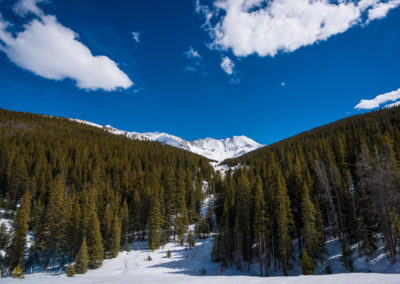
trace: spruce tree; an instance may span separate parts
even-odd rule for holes
[[[189,231],[187,238],[187,242],[189,246],[189,250],[190,249],[195,246],[195,240],[193,235],[191,231]]]
[[[111,230],[110,247],[111,257],[116,257],[118,254],[120,250],[121,234],[121,223],[118,216],[116,215],[114,215],[113,222]]]
[[[113,254],[111,253],[112,247],[112,233],[113,219],[112,210],[111,210],[109,205],[107,205],[103,215],[101,227],[101,233],[102,233],[104,249],[107,257],[111,256]]]
[[[82,228],[82,219],[81,208],[78,197],[77,196],[73,196],[72,207],[73,208],[71,212],[70,211],[69,219],[67,223],[67,225],[66,232],[67,232],[66,236],[70,250],[71,255],[74,256],[78,251],[81,245],[81,241],[83,233]]]
[[[236,219],[236,235],[237,257],[237,263],[243,256],[243,260],[247,261],[247,267],[249,271],[250,265],[252,257],[251,252],[251,230],[252,230],[250,221],[251,215],[251,188],[249,179],[245,171],[241,170],[238,174],[237,188],[236,205],[237,214]]]
[[[262,245],[263,246],[265,235],[265,215],[266,217],[265,206],[264,193],[262,187],[262,182],[259,176],[257,178],[257,182],[255,186],[253,201],[254,218],[253,227],[255,239],[256,237],[258,241],[258,256],[259,262],[260,276],[263,276]]]
[[[307,253],[308,251],[308,256],[315,260],[320,258],[323,250],[320,246],[323,235],[318,229],[317,224],[317,213],[313,203],[311,200],[308,187],[305,181],[303,185],[302,198],[301,208],[302,216],[302,221],[304,225],[302,229],[302,234],[305,241],[306,247]]]
[[[27,191],[24,196],[19,208],[15,216],[13,226],[12,237],[10,246],[7,251],[8,257],[8,264],[11,271],[17,268],[23,269],[22,268],[24,264],[23,262],[25,254],[26,244],[27,238],[28,224],[29,216],[31,208],[31,195],[29,191]]]
[[[74,276],[76,272],[75,273],[75,269],[74,265],[69,265],[67,270],[66,273],[68,277],[72,277]]]
[[[82,243],[79,251],[76,257],[75,264],[75,269],[76,273],[81,274],[83,274],[87,272],[89,260],[88,250],[87,245],[86,239],[87,238],[83,237]]]
[[[175,224],[179,242],[183,244],[184,239],[184,235],[186,231],[186,228],[188,224],[188,212],[186,206],[186,200],[185,185],[184,176],[182,170],[180,170],[179,169],[177,178],[176,195],[176,209]]]
[[[45,217],[45,221],[42,228],[42,238],[43,246],[49,251],[46,267],[50,258],[50,257],[54,256],[54,253],[62,248],[62,243],[65,242],[66,216],[64,198],[65,200],[65,181],[63,176],[56,177],[56,179],[50,190],[48,204]]]
[[[300,267],[303,275],[310,275],[314,274],[315,269],[316,265],[314,260],[310,257],[307,251],[308,250],[305,250],[302,255],[300,262]]]
[[[160,246],[161,230],[161,220],[160,207],[159,202],[157,197],[155,197],[151,205],[150,209],[148,227],[148,241],[150,250],[154,250],[159,248]]]
[[[293,250],[291,237],[290,236],[290,232],[292,229],[293,223],[293,219],[291,211],[290,200],[287,194],[287,190],[282,176],[279,170],[277,170],[275,183],[276,197],[276,218],[277,226],[278,244],[280,256],[282,263],[283,275],[288,276],[289,262],[291,258]]]
[[[8,232],[7,231],[7,227],[5,223],[1,223],[0,228],[0,250],[2,250],[6,248],[8,244],[9,240],[10,237]]]
[[[126,199],[123,200],[122,206],[119,213],[121,222],[121,235],[123,239],[127,238],[128,229],[129,221],[129,211]]]
[[[103,261],[104,253],[104,249],[102,241],[102,238],[100,230],[100,225],[97,214],[94,210],[91,215],[90,221],[87,233],[88,250],[89,256],[89,268],[94,269],[100,267]]]

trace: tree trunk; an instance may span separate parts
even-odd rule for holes
[[[260,276],[263,276],[263,267],[262,252],[262,245],[261,232],[259,235],[259,262],[260,272]]]
[[[283,268],[282,266],[283,270],[283,274],[284,276],[288,276],[287,267],[286,253],[286,249],[284,249],[283,258]]]
[[[277,269],[276,271],[277,262],[275,251],[275,247],[273,233],[272,234],[272,251],[274,262],[274,270],[276,273]]]
[[[269,255],[267,255],[267,244],[265,239],[264,241],[264,249],[265,265],[265,276],[268,276],[269,260]]]

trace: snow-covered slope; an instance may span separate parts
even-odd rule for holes
[[[396,265],[389,264],[389,260],[379,261],[386,265],[387,274],[381,274],[372,267],[372,272],[352,273],[343,273],[328,275],[303,276],[298,273],[293,273],[288,277],[284,277],[279,273],[266,278],[257,276],[258,262],[253,264],[250,271],[238,271],[234,268],[222,269],[218,263],[211,262],[212,238],[197,240],[194,248],[190,250],[173,241],[159,249],[152,251],[147,248],[147,244],[142,242],[135,242],[131,247],[131,252],[120,252],[116,258],[105,260],[100,268],[93,270],[89,270],[85,275],[77,274],[72,279],[63,274],[59,275],[48,273],[27,274],[25,279],[13,279],[9,277],[3,278],[0,282],[6,284],[50,284],[54,283],[61,284],[93,284],[97,283],[112,284],[118,283],[123,284],[133,283],[154,284],[160,283],[181,284],[189,283],[194,284],[229,284],[233,283],[254,284],[334,284],[374,284],[378,283],[385,284],[400,284],[400,274],[392,268]],[[171,258],[166,257],[169,249],[171,253]],[[340,260],[337,255],[335,262],[339,264]]]
[[[118,135],[123,135],[131,139],[154,141],[166,144],[192,152],[206,157],[212,160],[222,161],[228,158],[234,158],[264,146],[245,136],[234,136],[230,138],[220,139],[206,138],[192,141],[188,141],[176,136],[165,133],[155,132],[148,132],[144,133],[132,132],[117,129],[109,125],[104,126],[83,120],[75,119],[70,119],[77,122],[95,127],[104,129],[111,133]]]

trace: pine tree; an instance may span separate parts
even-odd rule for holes
[[[71,212],[70,213],[66,231],[68,231],[67,232],[66,236],[71,255],[74,257],[75,255],[78,251],[81,245],[81,241],[83,233],[82,228],[82,220],[81,208],[78,197],[77,196],[73,196],[72,206],[71,207],[73,208]]]
[[[177,213],[175,219],[175,224],[177,231],[179,241],[182,245],[184,240],[184,235],[186,231],[186,227],[188,223],[188,214],[186,206],[186,199],[185,186],[184,175],[182,170],[180,170],[179,169],[177,178],[176,195],[176,211]]]
[[[264,242],[265,234],[265,219],[266,213],[264,209],[265,207],[264,193],[262,187],[262,182],[259,176],[257,178],[257,182],[255,187],[253,207],[254,213],[254,220],[253,225],[254,235],[258,240],[258,256],[259,260],[260,276],[263,276],[262,246]]]
[[[303,275],[313,275],[315,270],[316,265],[314,260],[310,257],[307,251],[308,250],[305,250],[302,255],[300,263],[301,270]]]
[[[206,215],[206,219],[208,227],[210,232],[213,232],[214,230],[214,223],[213,212],[213,208],[211,207],[209,208],[208,209]]]
[[[0,228],[0,250],[2,250],[6,248],[8,244],[9,240],[10,237],[8,232],[7,231],[7,227],[5,223],[1,223]]]
[[[27,191],[14,218],[13,229],[12,235],[11,244],[8,250],[8,264],[11,271],[17,268],[22,269],[26,246],[26,241],[28,228],[28,224],[29,216],[31,208],[31,195],[29,191]]]
[[[148,227],[148,236],[149,248],[152,250],[158,249],[160,247],[161,229],[161,218],[159,202],[157,197],[155,197],[152,204],[150,208]]]
[[[49,251],[47,260],[46,261],[46,268],[50,259],[56,252],[62,248],[62,243],[65,242],[65,235],[66,223],[65,214],[66,216],[65,207],[65,181],[63,176],[56,177],[56,179],[50,190],[48,204],[45,217],[45,221],[42,228],[42,246],[46,248]]]
[[[28,182],[29,184],[29,177],[26,164],[24,160],[23,156],[18,156],[14,161],[11,168],[9,180],[8,185],[8,191],[14,199],[10,198],[6,201],[11,201],[10,207],[6,209],[14,209],[15,201],[22,197],[24,193],[29,187]]]
[[[75,271],[74,265],[69,265],[66,273],[68,277],[72,277],[74,276],[76,272]]]
[[[93,269],[100,267],[103,261],[104,253],[104,249],[102,241],[102,238],[100,230],[100,226],[97,214],[93,211],[91,215],[91,220],[90,224],[88,228],[87,237],[88,246],[89,260],[89,266],[92,270]]]
[[[236,218],[236,226],[237,258],[237,262],[243,257],[244,260],[247,261],[248,270],[250,269],[250,265],[252,257],[251,252],[251,230],[252,230],[250,221],[251,213],[251,188],[249,179],[245,171],[240,171],[238,174],[236,204],[237,215]]]
[[[364,187],[359,188],[359,196],[358,200],[360,208],[360,232],[361,250],[368,260],[368,258],[372,257],[377,248],[377,240],[376,235],[378,231],[377,227],[377,223],[374,219],[374,214],[372,214],[372,201],[369,199]]]
[[[187,238],[187,242],[189,246],[189,250],[190,249],[195,246],[195,242],[194,237],[191,231],[189,231]]]
[[[116,214],[113,219],[113,222],[111,230],[111,235],[110,242],[111,246],[110,247],[111,257],[116,257],[118,254],[120,250],[121,234],[121,223],[118,216]]]
[[[79,251],[76,257],[75,264],[75,269],[76,273],[81,274],[83,274],[87,272],[89,260],[88,250],[87,246],[86,239],[87,238],[83,237],[82,243]]]
[[[293,249],[290,234],[293,224],[292,214],[290,208],[290,200],[287,194],[287,190],[282,176],[279,170],[277,170],[276,175],[275,185],[276,195],[276,216],[277,228],[278,244],[280,256],[282,263],[283,275],[288,276],[289,262],[292,256]]]
[[[121,235],[123,239],[125,239],[127,238],[129,219],[129,211],[126,199],[125,198],[120,209],[120,214],[119,212],[121,223]]]
[[[111,250],[112,244],[112,240],[111,240],[113,232],[112,233],[113,219],[112,210],[111,210],[109,205],[106,205],[105,211],[103,215],[101,230],[103,241],[104,249],[106,253],[106,256],[109,257],[108,253],[109,254],[112,255]]]
[[[43,231],[42,228],[43,226],[44,206],[41,201],[41,200],[40,196],[36,201],[33,206],[31,217],[31,222],[33,234],[36,239],[41,239],[40,233],[41,235]]]
[[[305,181],[303,185],[302,202],[301,204],[302,208],[301,210],[302,214],[302,221],[304,225],[302,230],[302,234],[306,244],[306,249],[308,253],[308,256],[315,260],[322,257],[321,256],[323,249],[324,248],[320,247],[321,241],[324,237],[322,233],[318,230],[317,223],[317,213],[313,203],[311,200],[308,187]]]

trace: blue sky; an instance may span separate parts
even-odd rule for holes
[[[307,1],[274,0],[267,2],[256,0],[185,1],[179,0],[130,1],[32,0],[0,0],[0,107],[6,109],[82,119],[131,131],[162,131],[190,140],[207,137],[222,138],[238,135],[245,135],[263,144],[269,144],[329,122],[395,102],[400,98],[399,68],[400,64],[400,4],[399,0]]]

